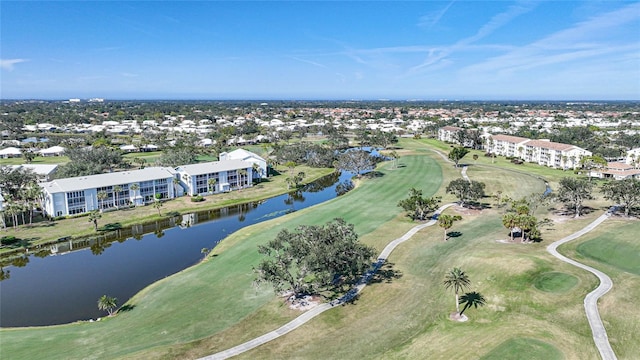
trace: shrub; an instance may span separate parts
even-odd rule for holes
[[[0,244],[3,245],[10,245],[15,243],[19,241],[21,239],[14,237],[16,236],[2,236],[4,237],[0,238]]]
[[[191,202],[200,202],[204,201],[204,198],[200,195],[195,195],[197,196],[192,196],[191,198]]]

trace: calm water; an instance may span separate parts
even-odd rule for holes
[[[333,175],[306,186],[294,194],[283,195],[260,202],[241,205],[219,210],[176,216],[161,222],[141,225],[111,233],[112,239],[87,239],[83,241],[63,242],[23,259],[21,266],[12,265],[4,268],[5,272],[9,271],[9,278],[0,282],[0,327],[9,327],[59,324],[102,317],[106,314],[97,309],[97,299],[104,294],[118,298],[119,305],[151,283],[191,266],[203,258],[202,249],[214,247],[228,235],[244,227],[317,204],[337,196],[336,185],[350,178],[350,173],[339,176]]]

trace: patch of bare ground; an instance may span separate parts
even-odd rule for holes
[[[481,214],[482,210],[483,209],[477,208],[467,207],[463,207],[459,205],[455,205],[453,208],[454,211],[462,215],[473,216]]]
[[[455,312],[450,314],[450,319],[454,321],[460,322],[464,322],[468,321],[468,317],[466,315],[457,313],[458,312]]]
[[[294,310],[298,310],[302,312],[309,310],[319,305],[323,302],[321,297],[313,295],[307,295],[300,297],[298,297],[289,292],[284,294],[283,296],[290,309]]]

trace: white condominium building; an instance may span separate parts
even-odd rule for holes
[[[490,153],[511,157],[516,157],[528,162],[535,163],[555,168],[566,169],[570,168],[574,169],[578,167],[582,158],[588,156],[592,156],[591,152],[573,145],[553,142],[546,140],[535,140],[509,135],[498,134],[492,135],[487,139],[486,150]]]

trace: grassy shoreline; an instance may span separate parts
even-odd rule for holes
[[[250,202],[263,200],[284,194],[290,191],[287,187],[284,174],[271,177],[266,181],[249,188],[231,192],[204,196],[205,201],[195,203],[191,201],[189,196],[185,196],[164,202],[159,215],[157,210],[150,205],[105,212],[99,220],[99,227],[109,224],[119,224],[122,228],[162,219],[171,216],[193,212],[218,209],[224,207],[238,205]],[[8,228],[0,232],[1,236],[14,236],[28,241],[30,247],[41,246],[58,242],[58,239],[69,236],[73,239],[97,234],[86,216],[52,221],[43,221],[29,225],[21,225],[16,229]],[[335,169],[323,168],[313,168],[300,166],[298,171],[304,171],[307,176],[303,184],[312,182],[332,173]],[[2,247],[0,251],[0,256],[7,254],[25,251],[25,247]],[[287,169],[281,168],[282,173]]]

